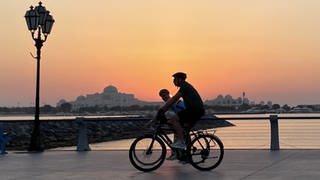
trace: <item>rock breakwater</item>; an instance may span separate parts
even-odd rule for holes
[[[143,118],[82,118],[80,117],[73,120],[40,120],[41,142],[41,146],[45,149],[55,148],[60,147],[77,146],[80,123],[84,123],[87,129],[87,134],[89,143],[96,143],[114,140],[133,138],[143,134],[146,129],[145,124],[151,119]],[[7,145],[7,150],[27,150],[29,146],[34,120],[19,120],[15,121],[9,120],[11,121],[0,121],[0,128],[2,128],[11,136],[11,140]],[[213,118],[204,118],[199,121],[196,128],[204,129],[221,127],[232,126],[232,124],[227,121]]]

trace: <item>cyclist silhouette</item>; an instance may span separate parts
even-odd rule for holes
[[[177,136],[177,141],[170,145],[173,147],[181,149],[185,149],[186,147],[184,135],[184,130],[183,126],[189,126],[185,128],[189,129],[194,126],[197,121],[204,115],[204,111],[203,102],[199,94],[195,88],[191,84],[186,81],[187,75],[182,72],[178,72],[173,75],[173,82],[175,86],[179,87],[178,92],[174,96],[167,100],[165,104],[160,108],[158,112],[158,116],[163,116],[165,112],[169,110],[171,106],[175,103],[181,98],[183,99],[186,108],[180,111],[175,115],[169,119],[168,119],[167,123],[171,125]]]

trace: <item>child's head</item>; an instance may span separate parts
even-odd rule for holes
[[[166,89],[162,89],[159,91],[159,95],[163,100],[164,101],[168,101],[166,100],[170,99],[170,94],[168,90]]]

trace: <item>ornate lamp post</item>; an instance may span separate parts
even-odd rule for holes
[[[42,6],[42,2],[39,2],[39,5],[34,8],[32,5],[30,8],[31,9],[26,11],[25,18],[29,31],[31,32],[32,38],[35,42],[35,45],[37,49],[37,55],[38,56],[34,57],[37,61],[36,85],[36,91],[35,110],[35,114],[34,127],[31,135],[31,139],[30,146],[28,150],[31,151],[41,151],[43,150],[40,144],[40,122],[39,118],[40,110],[39,104],[40,78],[40,64],[41,52],[41,48],[46,40],[48,35],[50,34],[54,21],[53,17],[51,16],[44,6]],[[36,36],[35,38],[35,34],[37,34]]]

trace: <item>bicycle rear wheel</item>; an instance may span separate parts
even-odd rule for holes
[[[157,137],[155,138],[154,139],[152,135],[148,135],[137,138],[130,147],[129,152],[129,158],[132,165],[137,169],[141,171],[152,171],[160,167],[164,161],[166,156],[166,147],[162,140]]]
[[[223,144],[219,138],[217,136],[208,134],[204,134],[198,136],[193,139],[188,147],[187,152],[189,155],[189,161],[192,166],[200,170],[205,171],[211,170],[217,167],[221,162],[223,158],[224,152],[224,148]]]

